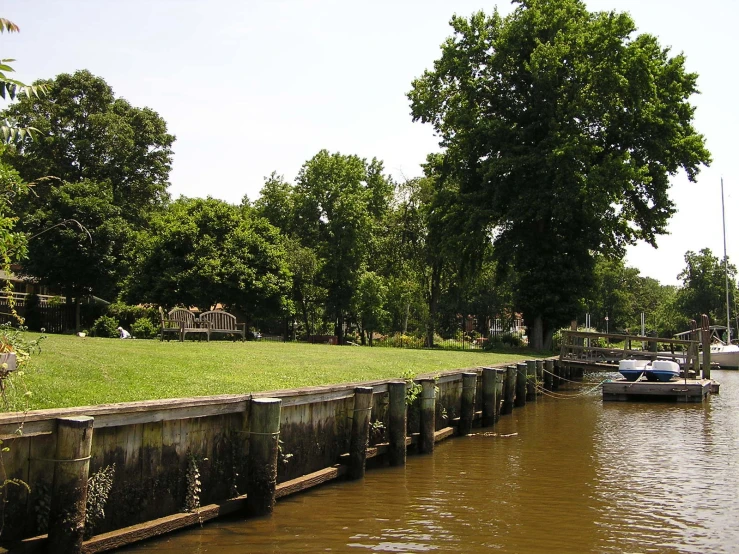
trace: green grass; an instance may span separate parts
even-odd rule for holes
[[[500,364],[535,357],[523,350],[494,353],[335,346],[268,342],[169,342],[109,339],[50,334],[41,344],[42,352],[33,355],[20,382],[16,376],[6,391],[9,405],[0,409],[7,411],[23,409],[25,403],[23,393],[27,389],[30,409],[55,408],[143,400],[254,392],[402,377],[404,373],[422,374],[469,367]]]

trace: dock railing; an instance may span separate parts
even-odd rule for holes
[[[699,340],[690,340],[633,335],[627,335],[597,332],[563,330],[560,354],[560,360],[584,363],[614,365],[620,360],[627,359],[670,359],[678,362],[683,370],[691,368],[697,372],[700,368],[699,353]],[[601,346],[605,342],[606,346]]]

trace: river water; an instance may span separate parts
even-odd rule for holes
[[[502,417],[495,430],[473,429],[476,435],[439,442],[432,456],[409,456],[406,467],[372,469],[361,482],[336,482],[279,501],[272,517],[247,520],[221,520],[127,549],[126,553],[248,553],[381,552],[406,553],[431,552],[570,553],[739,553],[739,372],[714,371],[711,376],[721,383],[721,392],[700,405],[649,403],[602,403],[600,389],[563,390]],[[597,384],[604,374],[587,377]]]

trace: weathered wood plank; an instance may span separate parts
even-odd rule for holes
[[[345,465],[337,465],[294,479],[279,484],[276,488],[276,498],[282,498],[287,496],[319,485],[339,478],[346,474],[347,468]]]

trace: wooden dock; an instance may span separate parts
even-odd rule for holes
[[[718,394],[720,384],[710,379],[690,380],[681,380],[666,382],[657,382],[642,380],[628,382],[624,379],[604,382],[602,386],[603,394],[603,401],[654,401],[692,403],[702,403],[709,394]]]

